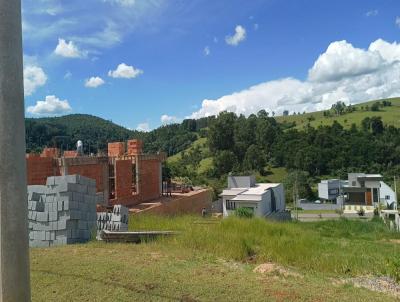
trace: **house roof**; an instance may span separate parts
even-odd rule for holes
[[[235,196],[247,190],[247,188],[230,188],[232,189],[227,189],[223,190],[222,194],[220,195],[226,196],[224,195],[231,196]]]
[[[255,187],[245,188],[237,188],[227,189],[223,191],[221,195],[224,196],[236,196],[231,200],[254,200],[256,201],[261,200],[261,196],[267,191],[272,188],[273,188],[277,187],[281,185],[280,183],[259,183],[254,186]]]

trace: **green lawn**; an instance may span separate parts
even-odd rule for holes
[[[260,177],[260,182],[275,183],[279,183],[283,182],[286,177],[288,173],[285,167],[275,167],[275,168],[271,168],[267,169],[268,175],[263,177]]]
[[[400,240],[400,235],[389,232],[380,221],[364,222],[342,220],[311,223],[274,223],[259,219],[239,219],[213,220],[187,216],[183,217],[135,216],[131,219],[130,229],[141,230],[176,230],[182,232],[178,236],[138,245],[95,243],[48,249],[31,249],[31,266],[33,301],[395,301],[394,297],[356,288],[351,285],[338,282],[352,276],[383,275],[387,274],[387,266],[400,251],[400,245],[393,239]],[[252,270],[264,262],[273,262],[295,273],[287,276],[281,273],[263,274]]]

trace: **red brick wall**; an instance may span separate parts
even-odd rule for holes
[[[159,198],[161,194],[160,187],[160,177],[161,179],[160,170],[160,166],[161,164],[159,160],[141,160],[139,165],[140,169],[139,173],[140,177],[139,189],[140,201],[146,201],[154,199]]]
[[[78,155],[77,151],[64,151],[64,157],[67,158],[73,158],[78,156]]]
[[[113,143],[108,143],[108,156],[111,157],[116,157],[121,156],[125,154],[125,144],[122,142],[115,142]]]
[[[102,192],[104,191],[104,187],[105,185],[103,179],[103,165],[101,164],[85,164],[83,165],[72,165],[68,166],[68,174],[71,175],[77,174],[93,179],[97,180],[96,181],[97,192]]]
[[[56,148],[44,148],[44,149],[41,155],[42,157],[46,157],[57,158],[59,155],[59,150]]]
[[[26,157],[27,169],[27,181],[28,185],[45,185],[46,183],[47,177],[52,176],[59,176],[60,172],[57,165],[55,161],[52,157],[46,157],[32,156],[30,155]]]
[[[128,140],[127,145],[127,151],[128,155],[135,155],[142,154],[143,144],[144,143],[140,140],[135,139],[133,140]]]
[[[115,189],[116,199],[119,199],[132,198],[132,164],[131,160],[116,160],[115,163]]]

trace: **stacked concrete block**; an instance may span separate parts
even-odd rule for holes
[[[79,175],[67,175],[69,176],[49,177],[45,186],[28,186],[28,209],[29,231],[29,242],[31,247],[47,247],[55,245],[60,245],[85,242],[89,240],[96,229],[96,204],[97,200],[96,191],[96,181]]]
[[[102,230],[117,231],[128,231],[129,217],[129,210],[125,206],[119,205],[115,205],[112,212],[101,212],[97,213],[97,228],[99,234]]]

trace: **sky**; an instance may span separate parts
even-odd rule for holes
[[[352,104],[380,98],[400,96],[400,1],[392,0],[197,0],[23,0],[24,77],[26,117],[57,116],[74,113],[82,113],[95,115],[131,129],[146,131],[187,118],[199,118],[216,114],[225,110],[248,116],[262,109],[279,116],[283,111],[296,112],[323,110],[340,100]]]

